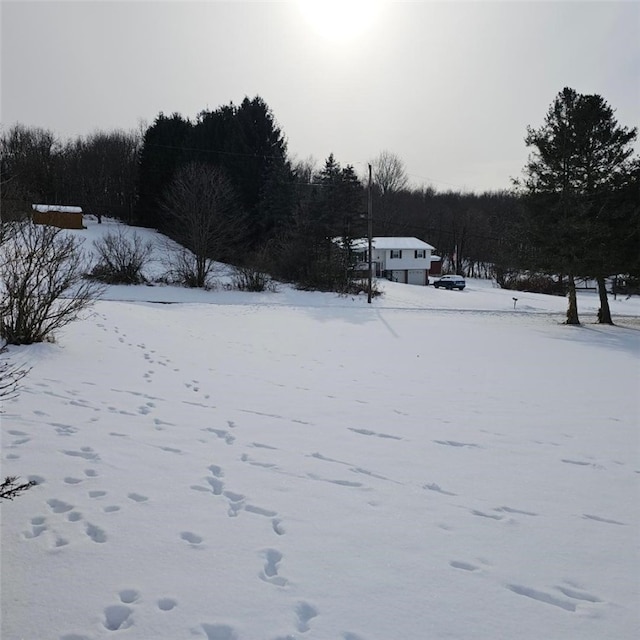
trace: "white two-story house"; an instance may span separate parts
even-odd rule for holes
[[[375,274],[379,277],[385,277],[393,281],[409,284],[427,285],[432,256],[433,246],[414,237],[373,237],[372,242],[372,258]],[[366,239],[357,240],[355,247],[363,263],[368,262],[368,244]]]

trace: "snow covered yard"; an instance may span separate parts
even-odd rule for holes
[[[169,287],[111,287],[87,318],[68,326],[53,343],[11,351],[32,368],[19,397],[5,404],[2,420],[2,474],[36,479],[40,485],[2,507],[2,640],[193,639],[215,640],[566,639],[635,639],[639,626],[640,529],[638,440],[640,338],[637,300],[612,300],[612,312],[630,317],[623,327],[562,326],[565,299],[502,291],[472,280],[464,293],[383,282],[386,295],[373,301],[282,288],[275,294],[188,291]],[[596,296],[580,300],[583,322],[595,315]]]

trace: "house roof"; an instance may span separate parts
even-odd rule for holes
[[[33,204],[32,206],[33,210],[42,213],[52,212],[71,213],[82,213],[82,208],[75,206],[52,205],[40,204]]]
[[[386,250],[393,249],[419,249],[434,250],[433,246],[415,237],[383,237],[382,236],[372,238],[373,247],[376,249]],[[368,240],[365,238],[361,238],[354,241],[354,248],[365,249],[368,245]]]

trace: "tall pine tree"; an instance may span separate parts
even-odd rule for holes
[[[602,206],[606,195],[614,191],[617,178],[627,171],[632,150],[629,144],[636,138],[636,130],[620,126],[615,119],[613,110],[599,95],[583,95],[570,88],[565,88],[557,96],[548,111],[543,126],[537,129],[528,128],[525,143],[534,149],[525,168],[525,194],[530,214],[529,221],[530,241],[535,249],[533,266],[554,273],[564,274],[568,277],[569,301],[566,324],[579,324],[575,280],[577,275],[587,275],[593,262],[593,254],[601,245],[607,219],[614,213],[612,208]],[[599,284],[604,288],[604,277],[612,265],[604,253],[597,276]],[[606,291],[601,291],[602,306],[599,315],[600,321],[611,322]],[[604,252],[615,251],[613,246],[605,246]]]

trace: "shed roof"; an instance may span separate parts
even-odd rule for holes
[[[40,204],[33,204],[32,206],[33,210],[42,213],[52,212],[71,213],[82,213],[82,208],[75,206],[52,205]]]

